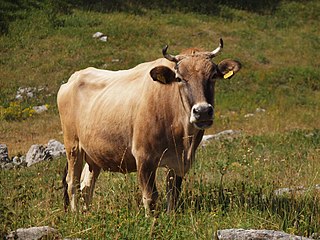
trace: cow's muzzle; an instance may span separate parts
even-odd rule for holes
[[[207,103],[198,103],[193,106],[191,110],[190,123],[194,125],[197,128],[202,130],[208,128],[212,126],[213,122],[214,110],[212,105]]]

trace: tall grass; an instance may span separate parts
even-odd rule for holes
[[[168,216],[165,212],[165,171],[159,170],[157,176],[158,185],[160,194],[158,207],[159,217],[155,220],[145,218],[136,174],[125,175],[105,172],[98,179],[91,212],[75,214],[63,211],[61,180],[61,172],[65,163],[65,158],[35,165],[30,168],[0,172],[1,186],[2,190],[0,205],[2,234],[20,227],[47,225],[57,228],[64,237],[76,238],[107,239],[123,238],[132,239],[141,238],[182,239],[180,237],[202,239],[211,238],[215,230],[232,227],[282,230],[290,233],[309,236],[320,231],[319,192],[314,188],[320,177],[318,172],[319,166],[318,147],[320,143],[320,130],[312,131],[296,131],[285,134],[258,136],[242,136],[236,139],[213,142],[206,148],[202,148],[197,155],[197,162],[184,180],[179,206],[176,213]],[[277,195],[274,190],[288,186],[292,188],[304,186],[305,192],[294,191],[283,195]]]

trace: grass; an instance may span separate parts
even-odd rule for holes
[[[159,205],[160,214],[154,225],[152,219],[145,218],[135,174],[126,175],[104,172],[98,180],[91,212],[74,214],[64,213],[62,205],[61,173],[66,159],[60,159],[49,162],[43,162],[28,168],[0,172],[2,189],[0,210],[3,214],[1,232],[29,226],[49,225],[57,228],[64,237],[98,239],[104,238],[119,239],[142,239],[151,237],[165,239],[200,239],[211,238],[216,228],[249,228],[282,230],[291,233],[307,236],[319,231],[320,223],[319,194],[313,188],[320,178],[318,170],[320,135],[319,130],[309,131],[298,130],[290,133],[261,136],[242,136],[234,140],[216,141],[206,148],[201,148],[196,156],[198,160],[184,181],[179,208],[175,214],[167,215],[164,210],[165,206],[165,172],[160,170],[157,177],[160,192]],[[295,193],[279,196],[274,193],[275,189],[288,186],[297,187],[303,185],[307,190],[304,194]]]
[[[217,112],[224,116],[236,111],[238,120],[231,125],[217,114],[217,120],[212,132],[235,126],[252,133],[252,125],[241,117],[259,107],[265,108],[269,114],[255,121],[258,126],[264,126],[261,133],[302,128],[310,129],[319,127],[319,120],[314,113],[319,110],[319,61],[317,55],[319,44],[316,9],[319,9],[319,2],[313,1],[298,5],[296,3],[282,3],[274,13],[264,15],[223,6],[219,14],[212,16],[182,12],[162,13],[152,9],[139,15],[122,12],[113,12],[106,14],[99,12],[90,12],[82,10],[74,10],[72,14],[59,16],[58,20],[64,21],[63,27],[53,27],[46,11],[31,11],[30,16],[11,23],[9,33],[0,38],[1,53],[0,64],[1,75],[0,102],[2,109],[8,107],[13,100],[18,87],[46,87],[47,91],[39,94],[38,98],[21,102],[24,107],[46,104],[52,106],[51,113],[52,119],[47,122],[56,127],[59,123],[55,99],[59,87],[74,71],[90,66],[114,70],[130,68],[141,62],[148,61],[161,57],[161,48],[169,43],[171,52],[176,53],[191,46],[196,46],[211,50],[216,47],[219,38],[223,37],[225,41],[224,53],[216,58],[217,62],[224,58],[235,58],[241,61],[244,67],[239,75],[231,81],[220,81],[217,85],[216,98]],[[2,141],[6,142],[14,155],[20,152],[26,152],[33,142],[28,141],[22,146],[9,139],[19,138],[19,134],[2,134]],[[26,134],[35,135],[43,143],[47,142],[47,136],[41,137],[43,132],[47,132],[41,118],[37,118],[41,127],[37,133],[24,129]],[[109,36],[107,43],[94,40],[91,36],[95,31],[101,31]],[[15,121],[6,123],[6,130],[14,129],[17,123]],[[59,130],[54,127],[50,133],[53,138],[59,138]],[[279,126],[269,125],[275,118]],[[292,10],[299,18],[288,14]],[[287,118],[281,117],[285,113]]]
[[[319,193],[312,188],[319,183],[320,106],[320,61],[318,56],[320,43],[318,24],[320,6],[319,1],[281,1],[274,10],[265,12],[244,10],[227,5],[219,5],[216,14],[203,14],[185,11],[148,10],[142,7],[134,11],[105,13],[77,8],[68,14],[48,14],[48,10],[32,10],[10,23],[8,33],[0,37],[0,142],[8,144],[10,156],[26,153],[31,145],[37,143],[45,144],[52,138],[62,141],[61,129],[56,104],[56,94],[61,84],[66,81],[73,72],[89,66],[114,70],[130,68],[141,62],[150,61],[160,57],[162,47],[168,43],[170,53],[176,54],[183,49],[195,46],[208,50],[216,47],[221,36],[226,45],[222,54],[216,58],[216,63],[225,58],[233,58],[242,62],[243,68],[239,74],[229,81],[221,80],[216,84],[216,123],[207,133],[212,133],[227,129],[241,130],[242,134],[238,139],[214,142],[204,149],[199,149],[196,163],[184,181],[180,208],[171,216],[165,215],[164,172],[159,170],[158,177],[160,194],[159,205],[160,215],[155,223],[145,218],[135,174],[123,175],[104,172],[99,178],[91,213],[81,214],[64,213],[63,208],[60,175],[66,160],[62,158],[51,162],[40,163],[30,168],[0,171],[0,236],[19,227],[46,225],[56,227],[64,237],[128,239],[156,238],[161,239],[200,239],[211,238],[217,228],[265,228],[284,231],[305,236],[320,232]],[[15,95],[19,87],[45,88],[32,99],[26,98],[17,102]],[[14,120],[9,116],[21,116],[23,110],[42,104],[49,104],[49,111],[41,115],[25,116]],[[308,190],[303,193],[295,192],[281,197],[274,194],[274,190],[281,187],[293,187],[305,186]],[[101,42],[91,37],[98,30],[108,35],[108,42]],[[256,108],[262,108],[267,111],[256,113]],[[255,113],[251,118],[244,117],[248,113]],[[10,109],[11,104],[19,104],[14,109]]]

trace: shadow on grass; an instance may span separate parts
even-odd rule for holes
[[[197,0],[189,1],[177,0],[173,1],[165,0],[154,1],[132,0],[119,1],[113,0],[101,0],[97,1],[93,0],[83,0],[79,3],[78,1],[78,6],[91,10],[106,12],[115,11],[121,11],[130,12],[134,13],[139,14],[143,13],[143,9],[155,9],[159,10],[163,12],[169,12],[173,10],[206,14],[218,14],[223,7],[228,7],[250,11],[260,13],[269,13],[274,11],[279,3],[279,1],[275,0],[263,0],[259,1],[251,0],[221,0],[209,1]]]

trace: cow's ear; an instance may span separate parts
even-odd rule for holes
[[[164,84],[168,84],[175,81],[175,72],[173,71],[169,68],[165,66],[157,66],[150,71],[150,75],[154,81],[157,81]]]
[[[218,64],[218,69],[219,77],[226,79],[229,79],[233,77],[241,68],[241,63],[235,60],[227,59],[226,59],[222,61]]]

